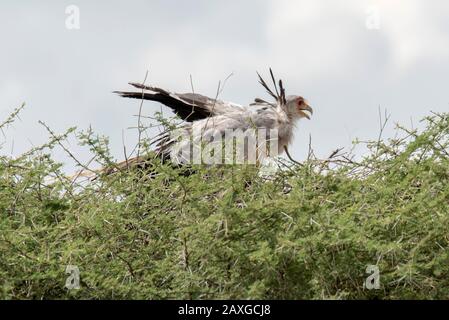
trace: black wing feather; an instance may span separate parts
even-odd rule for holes
[[[203,119],[211,116],[211,112],[206,108],[199,97],[196,99],[188,99],[188,96],[183,100],[183,94],[173,94],[163,89],[155,87],[151,87],[136,83],[129,83],[133,86],[142,90],[141,92],[121,91],[114,91],[122,97],[160,102],[170,108],[182,119],[189,122]]]

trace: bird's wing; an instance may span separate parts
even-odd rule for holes
[[[277,129],[277,117],[276,110],[270,106],[260,106],[256,108],[247,109],[243,112],[236,112],[215,116],[190,123],[185,123],[175,130],[168,130],[159,135],[152,143],[156,146],[156,153],[164,160],[170,159],[170,152],[174,149],[182,149],[191,150],[191,143],[202,145],[202,143],[209,141],[212,137],[225,137],[227,130],[240,130],[245,131],[249,129],[259,129],[263,128],[268,130],[273,129]]]
[[[229,112],[235,111],[244,107],[229,102],[225,102],[217,99],[213,99],[203,95],[192,93],[184,93],[180,94],[171,92],[157,87],[152,87],[137,83],[129,83],[136,88],[141,89],[141,91],[114,91],[118,94],[123,97],[145,100],[150,100],[159,102],[169,107],[183,120],[190,122]]]

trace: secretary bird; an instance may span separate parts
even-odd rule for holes
[[[270,75],[274,85],[274,92],[261,76],[257,73],[260,83],[275,101],[269,102],[260,98],[256,98],[253,103],[246,106],[209,97],[195,93],[176,93],[160,88],[132,82],[128,84],[140,90],[136,91],[114,91],[122,97],[154,101],[161,103],[170,108],[184,122],[176,129],[167,129],[156,137],[153,141],[156,154],[161,160],[179,164],[186,164],[192,161],[191,154],[193,146],[206,142],[210,143],[213,137],[220,137],[224,140],[228,139],[227,132],[232,131],[244,132],[253,129],[275,132],[275,136],[267,134],[266,139],[271,141],[275,140],[276,150],[271,150],[271,156],[266,150],[260,151],[261,143],[246,143],[246,147],[243,160],[248,160],[250,154],[258,154],[257,158],[269,157],[286,152],[290,159],[287,147],[292,141],[294,128],[299,119],[304,118],[310,119],[313,109],[303,97],[296,95],[286,95],[282,80],[277,83],[271,68]],[[145,160],[141,157],[137,157],[118,164],[122,167],[137,164]],[[179,157],[180,151],[187,151],[188,157]]]

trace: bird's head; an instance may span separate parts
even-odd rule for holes
[[[311,115],[313,114],[313,110],[308,103],[303,97],[299,96],[295,96],[291,95],[286,97],[286,109],[289,115],[290,115],[294,118],[298,119],[302,118],[306,118],[310,120]]]

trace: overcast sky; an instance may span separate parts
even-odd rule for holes
[[[120,98],[110,92],[119,89],[127,89],[127,81],[141,81],[149,69],[148,83],[180,92],[190,92],[190,74],[196,91],[214,97],[218,82],[233,73],[219,98],[243,104],[249,103],[257,96],[264,97],[264,91],[257,83],[256,70],[265,75],[269,66],[284,80],[288,94],[298,94],[308,99],[315,112],[312,120],[299,122],[294,144],[290,149],[293,156],[299,160],[305,158],[309,134],[317,154],[324,157],[337,147],[350,148],[352,140],[376,138],[379,131],[378,109],[387,110],[393,119],[384,136],[392,136],[395,122],[418,125],[418,120],[432,111],[449,111],[449,2],[445,0],[376,0],[205,1],[137,1],[75,1],[13,1],[3,0],[0,6],[0,38],[2,42],[0,53],[0,119],[4,119],[12,110],[25,101],[27,105],[18,122],[6,132],[6,139],[0,136],[0,154],[18,154],[48,139],[47,131],[36,122],[42,120],[59,133],[72,126],[85,130],[90,124],[96,132],[109,136],[114,156],[123,159],[122,134],[129,150],[136,144],[136,132],[128,127],[135,126],[139,102]],[[74,21],[66,9],[71,5],[79,7],[80,29],[70,29]],[[147,102],[144,107],[145,115],[161,108],[158,104]],[[88,154],[72,145],[84,160]]]

